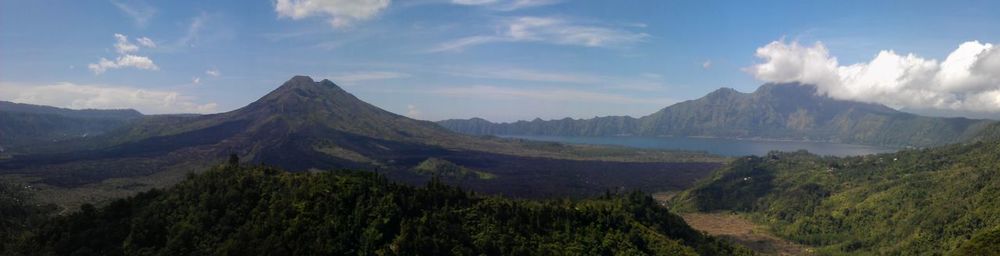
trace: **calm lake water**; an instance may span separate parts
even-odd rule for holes
[[[513,136],[508,136],[501,137],[543,141],[547,141],[576,144],[616,145],[640,148],[702,151],[725,156],[765,155],[770,151],[795,151],[803,149],[818,155],[849,156],[894,152],[901,149],[895,148],[848,144],[820,142],[776,141],[747,140],[714,138],[668,137],[645,137],[623,136],[594,137],[572,136],[523,136],[519,135]]]

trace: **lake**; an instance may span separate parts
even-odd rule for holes
[[[817,155],[846,156],[851,156],[893,152],[900,150],[900,148],[883,147],[862,145],[822,142],[749,140],[717,138],[671,137],[648,137],[626,136],[590,137],[582,136],[543,136],[505,135],[500,137],[577,144],[612,145],[626,146],[638,148],[701,151],[725,156],[764,155],[771,151],[789,151],[806,150]]]

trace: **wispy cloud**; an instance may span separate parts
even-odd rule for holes
[[[214,76],[212,77],[217,77],[221,75],[220,71],[216,68],[213,68],[206,70],[205,73],[207,75]]]
[[[127,36],[120,34],[113,34],[117,41],[114,45],[115,50],[118,55],[115,59],[110,60],[102,57],[97,63],[92,63],[88,64],[88,67],[94,74],[99,75],[110,69],[116,69],[129,67],[146,70],[159,70],[158,66],[149,58],[145,56],[141,56],[133,54],[141,48],[137,45],[130,42]],[[141,40],[140,43],[145,45]],[[150,41],[148,38],[142,37]]]
[[[207,13],[202,12],[202,13],[192,18],[187,28],[185,35],[178,40],[176,44],[183,46],[192,46],[196,43],[199,38],[199,34],[204,27],[209,18]]]
[[[359,21],[367,20],[372,18],[389,6],[391,0],[277,0],[275,3],[275,11],[279,17],[286,17],[296,20],[314,16],[324,16],[329,19],[329,24],[335,28],[340,28],[347,27]]]
[[[144,47],[151,48],[156,48],[157,46],[155,42],[151,39],[146,37],[141,37],[136,39],[137,43],[138,43]]]
[[[488,68],[484,67],[476,68],[454,67],[445,69],[444,73],[455,76],[478,78],[512,80],[523,81],[546,82],[573,83],[597,83],[603,80],[601,77],[580,73],[550,72],[518,68],[504,68],[492,67]]]
[[[336,83],[348,85],[354,85],[360,82],[366,81],[381,80],[396,79],[409,77],[411,74],[397,72],[385,71],[359,71],[355,72],[350,72],[335,74],[327,77]]]
[[[141,28],[146,26],[151,19],[156,15],[157,11],[156,9],[143,2],[132,2],[126,3],[118,1],[111,1],[111,3],[117,7],[121,11],[131,18],[136,26]]]
[[[520,68],[500,67],[452,67],[448,68],[443,68],[441,72],[453,76],[487,79],[538,82],[569,84],[582,84],[595,86],[600,88],[613,89],[636,91],[661,91],[666,88],[662,75],[650,73],[643,73],[636,76],[617,76],[599,75],[577,72],[554,72]]]
[[[431,90],[431,93],[444,96],[463,97],[469,97],[499,100],[526,100],[552,102],[578,102],[601,103],[624,104],[639,104],[665,106],[675,102],[674,100],[665,98],[641,98],[615,94],[580,90],[566,89],[530,89],[522,88],[502,87],[486,85],[473,85],[475,86],[451,87],[438,88]]]
[[[442,43],[428,50],[428,52],[458,52],[474,46],[492,43],[505,42],[534,42],[561,45],[569,45],[589,47],[614,47],[630,45],[644,40],[650,36],[645,33],[629,31],[621,28],[582,23],[561,18],[543,17],[519,17],[501,22],[498,26],[503,29],[492,34],[470,36]]]
[[[484,44],[498,42],[514,42],[514,39],[501,36],[493,36],[482,35],[478,36],[470,36],[442,43],[426,51],[429,52],[457,52],[462,51],[468,47]]]
[[[16,102],[80,109],[90,108],[107,109],[133,108],[145,113],[153,114],[172,113],[210,113],[217,111],[217,103],[197,103],[193,97],[174,91],[142,89],[124,86],[87,85],[66,82],[51,84],[22,84],[6,82],[0,82],[0,99]]]
[[[562,2],[562,0],[452,0],[452,4],[475,6],[483,6],[502,11],[511,11],[526,8],[542,6],[556,4]]]

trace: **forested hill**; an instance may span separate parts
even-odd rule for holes
[[[670,213],[645,194],[637,193],[580,201],[555,200],[547,201],[527,201],[478,196],[435,181],[418,188],[391,183],[376,174],[361,172],[288,173],[269,167],[241,167],[230,164],[196,175],[170,189],[150,191],[97,208],[85,204],[78,212],[35,224],[0,249],[12,254],[53,255],[439,255],[748,255],[749,251],[693,230],[678,216]]]
[[[815,86],[795,84],[765,84],[752,93],[743,93],[727,88],[720,89],[698,99],[677,103],[652,114],[639,118],[623,116],[598,117],[591,119],[573,119],[520,121],[511,123],[494,123],[478,118],[463,120],[445,120],[437,123],[451,130],[469,134],[510,135],[599,136],[637,135],[642,136],[703,136],[737,138],[752,138],[806,140],[893,146],[934,146],[962,141],[975,134],[991,121],[956,118],[944,118],[926,117],[897,111],[882,105],[834,99],[823,95],[817,95]]]
[[[815,156],[804,152],[771,154],[765,157],[747,157],[736,160],[676,198],[676,210],[735,211],[745,213],[758,222],[768,225],[780,236],[820,248],[820,252],[835,254],[913,255],[952,253],[956,255],[983,255],[968,252],[996,248],[993,242],[1000,242],[1000,164],[1000,140],[988,136],[967,144],[920,150],[907,150],[896,153],[843,158]]]

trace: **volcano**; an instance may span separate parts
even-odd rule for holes
[[[121,190],[134,191],[169,185],[181,179],[187,173],[220,163],[234,153],[243,163],[271,165],[294,171],[307,171],[349,169],[376,171],[396,181],[407,183],[423,183],[433,175],[460,173],[464,175],[440,178],[480,192],[526,197],[571,196],[600,194],[610,189],[666,190],[687,187],[696,179],[706,175],[721,162],[720,158],[702,153],[657,151],[607,147],[570,145],[467,135],[450,131],[432,122],[413,119],[386,111],[359,99],[329,80],[316,81],[306,76],[295,76],[262,98],[240,109],[220,114],[147,116],[125,127],[100,136],[50,145],[50,151],[16,156],[0,162],[0,175],[17,175],[57,191],[86,189],[119,194]]]

